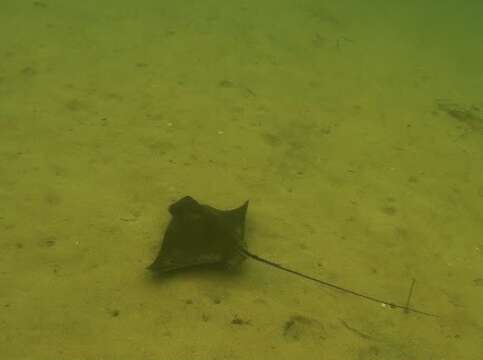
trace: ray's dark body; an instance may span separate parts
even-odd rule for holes
[[[248,207],[248,201],[238,208],[233,210],[219,210],[207,205],[202,205],[191,197],[187,196],[172,204],[169,208],[172,218],[166,230],[158,256],[148,269],[161,273],[199,265],[216,264],[221,264],[231,267],[239,264],[247,257],[238,250],[245,247],[244,233],[246,212]]]

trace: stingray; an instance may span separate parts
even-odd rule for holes
[[[393,302],[382,300],[305,274],[288,268],[272,261],[249,252],[245,240],[245,222],[248,205],[248,201],[236,209],[228,210],[220,210],[210,206],[199,203],[190,196],[186,196],[169,206],[169,211],[172,217],[166,229],[158,255],[148,269],[158,274],[162,274],[183,269],[211,265],[220,265],[225,268],[235,268],[248,258],[308,280],[315,282],[324,286],[393,308],[403,309],[406,313],[411,312],[432,316],[436,315],[415,309],[409,306],[415,280],[412,282],[408,297],[405,305],[400,305]]]

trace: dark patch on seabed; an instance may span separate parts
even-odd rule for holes
[[[483,116],[479,107],[473,104],[466,105],[457,103],[447,99],[436,99],[436,109],[432,114],[438,115],[439,112],[445,113],[448,116],[456,120],[465,127],[465,130],[476,131],[483,131]]]

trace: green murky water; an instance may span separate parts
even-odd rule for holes
[[[483,353],[483,259],[483,91],[482,4],[478,1],[456,2],[338,1],[240,1],[119,1],[1,0],[0,11],[0,347],[3,359],[475,359]],[[438,319],[395,310],[327,289],[248,260],[237,274],[196,270],[155,281],[144,268],[154,259],[168,218],[167,206],[186,194],[220,208],[234,207],[249,199],[247,242],[253,252],[305,273],[388,300],[404,304],[412,279],[416,281],[410,304],[419,309],[438,314]]]

